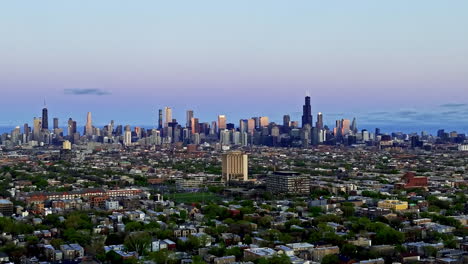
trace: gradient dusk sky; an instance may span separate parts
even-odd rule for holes
[[[192,109],[202,121],[213,121],[218,114],[226,114],[229,122],[237,124],[239,119],[266,114],[273,121],[280,121],[283,114],[290,114],[298,121],[306,91],[312,96],[312,113],[323,112],[328,125],[332,125],[335,118],[358,118],[358,124],[376,125],[391,123],[392,126],[452,127],[468,133],[468,0],[321,1],[305,0],[283,1],[269,0],[205,1],[123,1],[111,0],[41,1],[4,1],[0,9],[0,125],[20,125],[40,115],[45,98],[51,118],[57,116],[63,125],[70,116],[83,124],[88,111],[92,112],[96,124],[103,124],[114,118],[118,124],[152,124],[156,122],[156,110],[167,105],[173,107],[174,115],[181,123],[185,123],[185,110]]]

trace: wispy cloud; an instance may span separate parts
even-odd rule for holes
[[[461,107],[468,106],[468,104],[464,103],[446,103],[448,104],[444,104],[440,105],[440,107],[449,108],[457,108]]]
[[[73,89],[65,89],[64,92],[65,94],[74,95],[98,95],[96,96],[110,95],[111,93],[105,90],[94,88],[75,88]]]

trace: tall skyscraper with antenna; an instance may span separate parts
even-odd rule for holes
[[[44,103],[44,108],[42,110],[42,129],[44,130],[48,130],[49,126],[48,125],[48,111],[45,100]]]
[[[312,121],[313,123],[313,120],[311,112],[310,98],[311,97],[307,96],[305,98],[305,103],[303,106],[302,124],[302,128],[303,127],[307,124],[308,124],[312,127],[313,126]]]

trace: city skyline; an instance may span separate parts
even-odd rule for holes
[[[432,127],[442,122],[454,128],[468,122],[468,73],[468,37],[464,28],[468,21],[464,11],[468,6],[467,1],[454,1],[449,5],[436,1],[395,1],[385,4],[372,2],[334,4],[310,1],[299,1],[294,4],[268,1],[250,2],[241,1],[231,5],[214,2],[210,5],[164,3],[157,1],[145,1],[140,5],[126,4],[116,5],[109,1],[81,3],[65,3],[50,1],[51,5],[33,3],[27,8],[13,1],[0,10],[0,30],[4,36],[0,45],[0,88],[3,99],[0,110],[0,125],[14,125],[28,121],[45,96],[50,107],[49,111],[59,110],[61,122],[73,115],[81,123],[87,111],[96,113],[96,123],[104,123],[111,118],[126,123],[154,123],[147,116],[160,106],[171,105],[176,119],[181,119],[186,109],[193,109],[201,119],[214,120],[219,113],[237,119],[252,115],[265,115],[278,123],[284,113],[289,113],[293,119],[297,119],[292,111],[307,90],[311,96],[312,112],[323,111],[325,120],[335,113],[357,118],[362,122],[374,126],[391,121],[403,127],[413,125]]]

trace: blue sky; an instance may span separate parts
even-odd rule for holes
[[[175,117],[184,122],[185,109],[193,109],[202,120],[211,121],[219,114],[226,114],[229,120],[237,123],[238,119],[258,115],[266,115],[275,122],[288,113],[298,117],[306,91],[311,94],[314,114],[321,110],[330,125],[338,117],[351,118],[355,116],[364,124],[374,125],[391,123],[402,126],[436,126],[440,124],[462,129],[468,121],[468,30],[468,1],[397,0],[393,1],[316,1],[308,0],[286,1],[136,1],[45,1],[9,1],[2,4],[0,17],[0,124],[13,125],[31,122],[34,116],[39,116],[45,97],[52,116],[57,116],[64,122],[71,116],[84,123],[87,111],[92,111],[96,122],[103,124],[113,119],[120,123],[147,124],[155,122],[155,110],[167,105],[174,107]]]

